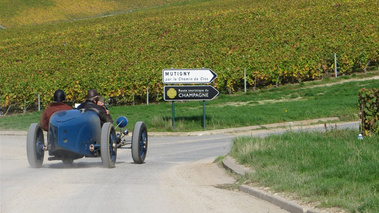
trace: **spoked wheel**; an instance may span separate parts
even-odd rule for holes
[[[115,130],[112,123],[108,122],[107,122],[102,125],[101,139],[100,146],[101,156],[102,162],[104,167],[109,168],[114,168],[115,166],[117,154],[117,142],[116,137]]]
[[[44,148],[43,150],[44,144],[44,138],[43,131],[39,124],[38,123],[34,123],[30,125],[27,136],[27,155],[28,161],[31,167],[34,168],[40,168],[42,165],[44,158]]]
[[[135,126],[133,131],[132,140],[132,157],[134,162],[138,164],[142,164],[144,161],[146,157],[148,144],[148,137],[146,125],[142,122],[140,121],[135,124]]]

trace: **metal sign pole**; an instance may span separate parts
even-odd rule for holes
[[[174,130],[175,128],[175,105],[173,100],[172,102],[172,115],[173,113],[172,126]]]
[[[149,87],[147,87],[147,105],[149,105]]]
[[[206,119],[205,104],[205,100],[203,100],[203,127],[205,131],[206,129]]]
[[[42,110],[41,109],[40,102],[40,93],[38,93],[38,111]]]

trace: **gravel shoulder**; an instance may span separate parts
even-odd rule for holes
[[[223,189],[218,187],[227,184],[233,184],[236,180],[222,168],[215,163],[213,163],[214,159],[210,158],[211,159],[205,159],[194,163],[176,166],[169,171],[162,174],[160,178],[161,182],[160,185],[167,198],[173,201],[172,204],[177,204],[171,206],[173,212],[229,212],[250,212],[261,213],[274,212],[279,213],[287,211],[266,201],[257,198],[241,192],[237,190],[231,190]],[[183,202],[183,200],[187,200],[189,202]]]

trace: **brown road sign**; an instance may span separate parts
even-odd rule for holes
[[[208,85],[203,85],[201,86],[165,86],[164,89],[164,100],[166,101],[187,100],[191,101],[192,100],[213,100],[219,93],[219,91],[212,86]]]

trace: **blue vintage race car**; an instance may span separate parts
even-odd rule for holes
[[[109,168],[115,167],[117,153],[117,149],[128,145],[131,150],[133,161],[138,164],[144,163],[147,154],[148,136],[146,125],[141,121],[137,122],[134,127],[132,137],[128,140],[127,136],[129,131],[125,128],[128,123],[127,117],[122,116],[117,118],[116,122],[117,126],[115,128],[111,122],[106,122],[101,126],[100,118],[95,112],[83,109],[72,109],[74,110],[61,111],[54,113],[50,119],[49,130],[47,133],[47,143],[45,144],[43,131],[37,122],[30,125],[27,136],[27,156],[30,166],[34,168],[38,168],[42,166],[45,151],[48,151],[49,156],[48,160],[62,160],[64,164],[72,164],[74,160],[86,157],[101,157],[102,163],[104,167]],[[116,129],[120,129],[120,133],[116,133]]]

